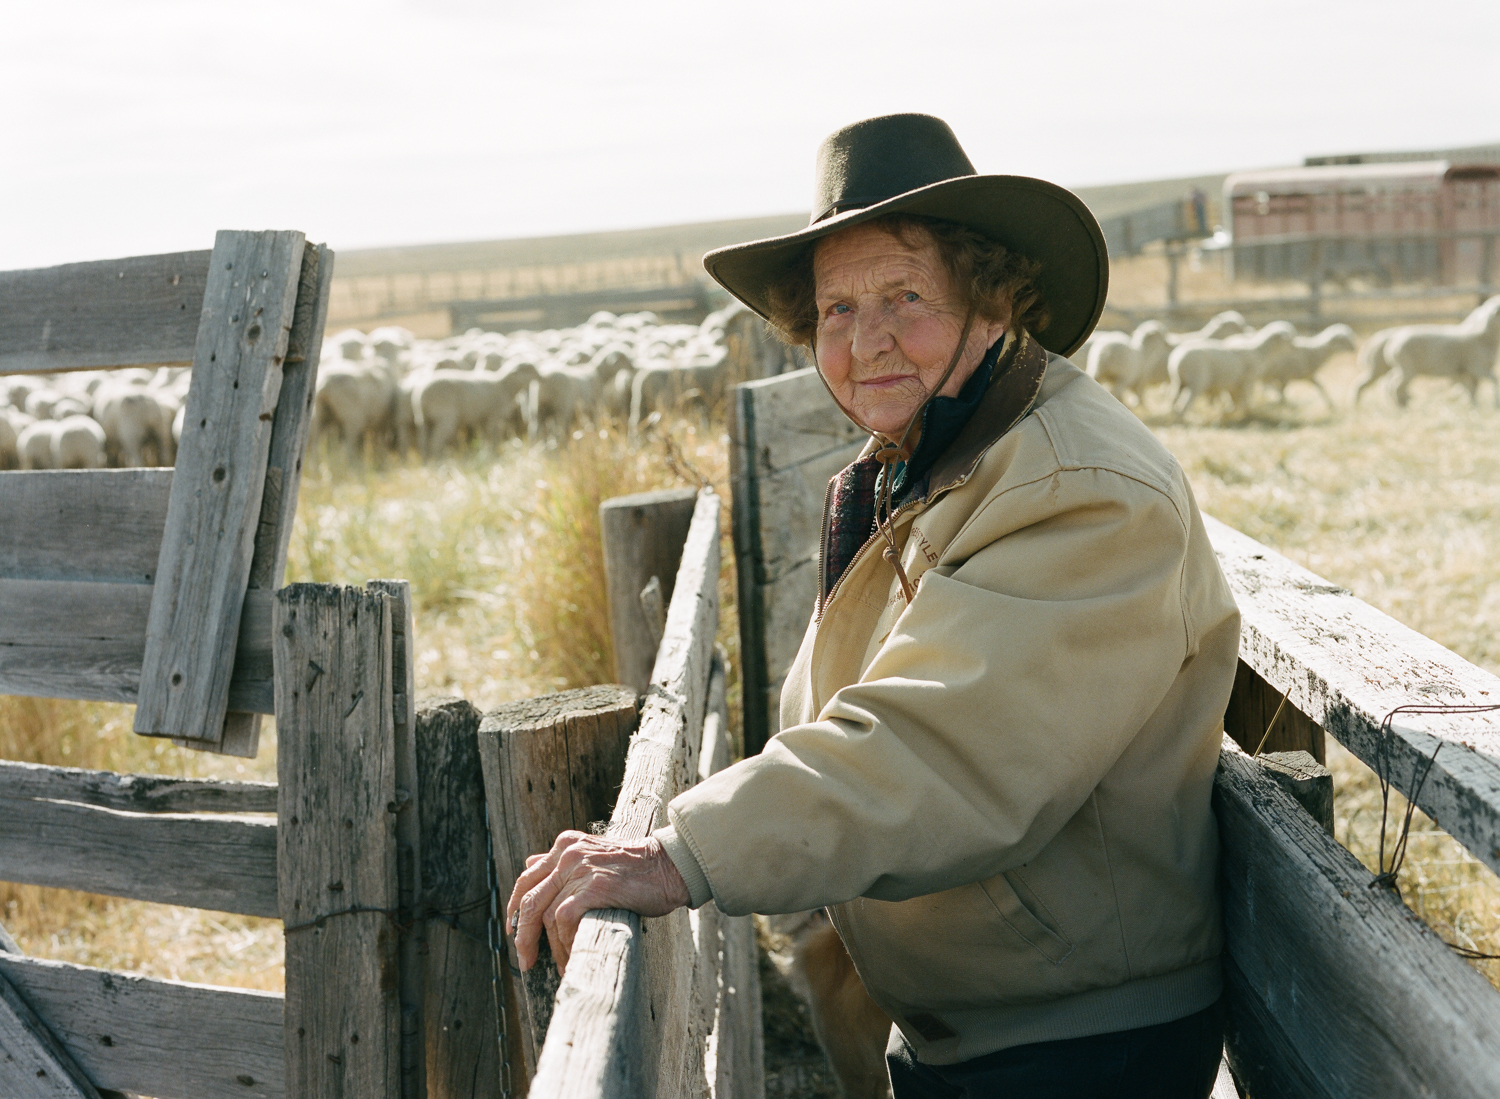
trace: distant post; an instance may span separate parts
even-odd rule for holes
[[[643,694],[649,684],[663,625],[647,611],[668,606],[697,496],[697,489],[681,488],[618,497],[605,501],[599,508],[617,681]],[[643,601],[642,594],[654,576],[659,581],[660,595]]]

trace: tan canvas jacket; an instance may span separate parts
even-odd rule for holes
[[[1217,838],[1210,793],[1238,650],[1239,617],[1179,464],[1129,411],[1068,361],[1048,354],[1022,333],[1004,352],[980,408],[933,470],[925,499],[901,507],[895,521],[904,567],[918,591],[909,607],[872,539],[826,595],[783,687],[780,733],[759,753],[674,798],[660,836],[699,905],[711,896],[726,913],[799,911],[826,905],[868,989],[927,1063],[953,1063],[1017,1044],[1115,1031],[1169,1021],[1210,1005],[1219,996],[1221,932],[1215,890]]]

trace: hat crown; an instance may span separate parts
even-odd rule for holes
[[[977,174],[949,125],[931,115],[903,113],[862,120],[836,131],[824,140],[818,151],[812,224],[845,210],[870,206],[913,190],[958,177]]]

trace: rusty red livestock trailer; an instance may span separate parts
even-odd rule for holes
[[[1452,286],[1490,283],[1496,271],[1495,236],[1500,233],[1500,165],[1429,161],[1318,166],[1232,174],[1225,180],[1223,208],[1232,242],[1229,259],[1232,278],[1301,279],[1367,277],[1382,284],[1418,281]]]

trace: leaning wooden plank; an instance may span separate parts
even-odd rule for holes
[[[12,1099],[100,1099],[98,1091],[77,1066],[66,1049],[51,1033],[47,1026],[4,977],[0,975],[0,1094]]]
[[[33,373],[150,364],[184,364],[192,361],[209,272],[210,252],[196,251],[69,264],[56,267],[0,272],[0,368],[0,374]]]
[[[276,812],[277,791],[274,783],[211,780],[81,769],[11,761],[0,761],[0,801],[16,799],[41,799],[137,813],[207,813],[244,814]]]
[[[533,1096],[579,1099],[596,1096],[675,1095],[678,1085],[695,1083],[685,1027],[691,1002],[694,946],[687,912],[681,909],[669,917],[644,922],[634,914],[617,911],[592,912],[582,921],[532,1087]],[[664,822],[666,802],[695,780],[718,608],[717,583],[719,568],[718,498],[707,491],[700,495],[679,568],[665,632],[637,734],[632,740],[624,781],[612,815],[608,835],[639,840]]]
[[[1420,781],[1419,807],[1492,869],[1500,871],[1500,720],[1495,712],[1466,715],[1397,714],[1389,737],[1380,735],[1384,718],[1403,705],[1500,705],[1500,679],[1226,525],[1206,518],[1211,538],[1242,613],[1241,659],[1295,707],[1377,771],[1384,769],[1396,787],[1410,797]],[[1420,779],[1435,751],[1437,755],[1425,780]]]
[[[751,456],[760,468],[768,473],[798,465],[814,457],[864,441],[865,436],[840,412],[813,368],[806,368],[762,380],[749,382],[735,388],[739,394],[739,416],[745,429],[744,438],[754,440]]]
[[[775,704],[777,688],[797,648],[816,597],[821,510],[828,478],[859,454],[863,437],[833,404],[816,373],[809,369],[736,387],[731,450],[731,477],[735,500],[733,513],[741,646],[743,724],[746,753],[756,753],[777,727]]]
[[[305,247],[303,234],[291,231],[254,233],[225,231],[218,233],[203,309],[149,620],[134,730],[140,734],[219,742],[226,713],[242,604],[245,598],[266,475],[270,430],[279,396]]]
[[[857,443],[822,455],[800,464],[759,477],[759,581],[765,583],[776,580],[787,572],[815,559],[820,551],[823,506],[829,480],[858,457],[862,445]]]
[[[38,580],[153,582],[166,515],[173,471],[167,469],[119,469],[0,472],[0,550],[0,576]]]
[[[133,703],[138,700],[146,627],[153,599],[153,586],[148,584],[0,578],[0,693],[85,700]],[[241,611],[229,697],[237,709],[266,713],[273,712],[273,671],[270,640],[272,592],[248,591]]]
[[[274,591],[281,586],[292,524],[296,511],[303,459],[306,449],[333,267],[333,252],[324,245],[305,245],[294,313],[269,445],[266,472],[248,584],[250,590]],[[245,712],[231,704],[219,743],[185,741],[180,743],[243,758],[254,758],[258,752],[261,719],[259,711]]]
[[[398,905],[396,830],[397,801],[392,671],[391,601],[381,593],[324,585],[294,584],[277,593],[274,637],[277,671],[280,905],[286,933],[286,1075],[288,1096],[338,1095],[396,1099],[401,1094],[399,974],[395,920]]]
[[[276,823],[266,819],[176,814],[138,814],[62,802],[20,799],[0,800],[0,880],[113,895],[151,902],[268,917],[279,915],[276,891]]]
[[[169,1099],[286,1099],[282,1053],[282,997],[275,994],[166,981],[64,963],[0,954],[0,976],[10,983],[42,1019],[97,1088]]]
[[[1221,869],[1227,954],[1228,1049],[1231,1066],[1252,1095],[1354,1099],[1373,1095],[1500,1096],[1500,995],[1390,892],[1373,886],[1373,876],[1261,770],[1259,765],[1226,739],[1213,794],[1223,847]]]

